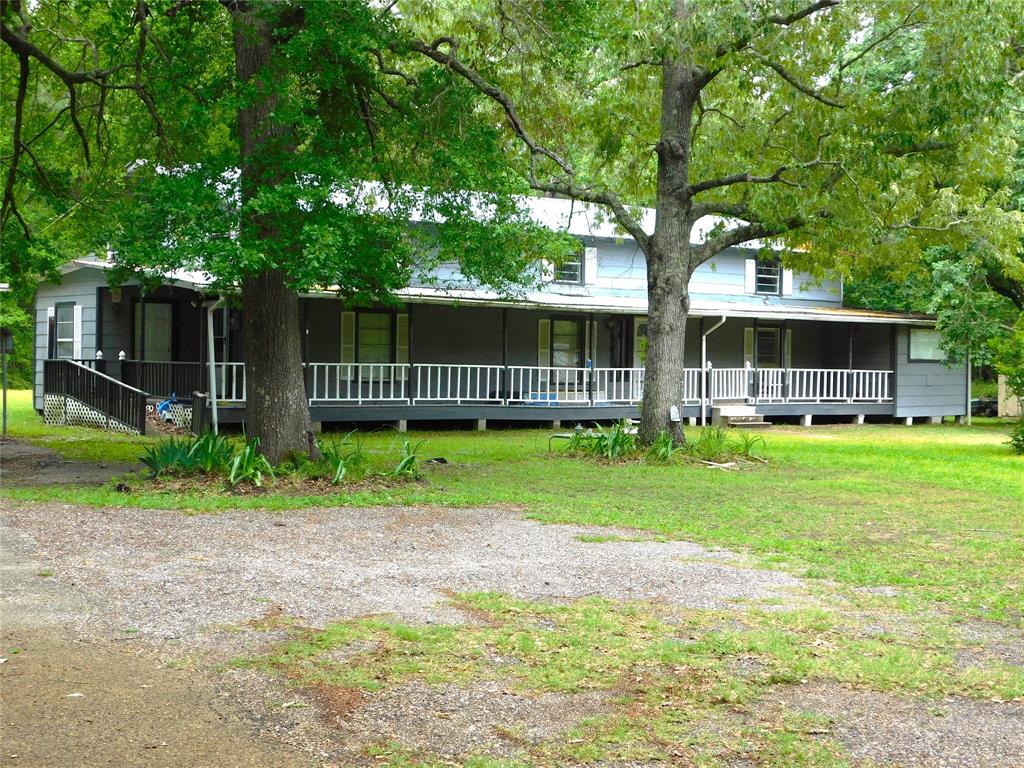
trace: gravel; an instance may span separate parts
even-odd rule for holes
[[[871,761],[870,764],[909,766],[916,768],[1020,768],[1024,763],[1024,707],[1020,703],[983,701],[952,697],[937,701],[908,698],[870,691],[850,689],[836,684],[818,683],[778,689],[774,692],[773,701],[792,709],[811,711],[828,717],[834,722],[832,735],[846,747],[854,761]]]
[[[211,636],[207,629],[243,623],[265,614],[271,605],[313,627],[348,617],[389,614],[409,623],[464,623],[472,618],[445,603],[445,592],[492,591],[534,600],[570,600],[594,594],[616,599],[653,599],[688,608],[722,608],[735,601],[773,601],[773,607],[809,601],[798,579],[784,573],[754,568],[740,556],[683,542],[623,541],[584,543],[577,537],[609,530],[528,522],[512,510],[423,508],[306,510],[286,513],[242,512],[189,516],[177,512],[134,509],[98,509],[80,505],[42,504],[7,507],[5,518],[26,547],[38,547],[55,578],[84,590],[96,606],[80,620],[79,632],[115,637],[128,627],[140,638],[195,643]]]

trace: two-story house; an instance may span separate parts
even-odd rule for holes
[[[441,268],[433,280],[402,289],[400,308],[348,308],[328,289],[301,298],[302,349],[311,414],[315,422],[442,421],[585,422],[637,416],[643,390],[647,300],[645,259],[638,245],[593,208],[557,199],[524,199],[536,219],[580,238],[577,258],[545,271],[542,287],[512,300],[463,281],[454,265]],[[723,252],[693,274],[683,371],[685,418],[704,420],[716,404],[752,404],[765,418],[798,417],[808,424],[814,416],[935,420],[968,412],[966,369],[947,366],[930,317],[843,308],[842,282],[792,272],[757,243]],[[167,274],[160,289],[142,295],[139,284],[108,286],[109,261],[86,257],[64,265],[62,282],[41,285],[37,297],[35,407],[51,421],[100,424],[120,429],[145,429],[139,404],[176,395],[178,419],[188,419],[194,407],[197,424],[245,421],[244,312],[214,301],[207,275],[183,272]],[[653,230],[653,211],[644,220]]]

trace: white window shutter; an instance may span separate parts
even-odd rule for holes
[[[752,294],[756,292],[756,259],[745,259],[744,286],[744,292],[748,294]]]
[[[341,316],[341,363],[355,363],[355,339],[356,331],[355,312],[347,311],[342,311]]]
[[[46,353],[46,358],[57,357],[56,346],[56,329],[55,306],[49,306],[47,309],[47,331],[48,335]]]
[[[543,260],[540,262],[541,278],[544,283],[549,283],[553,281],[555,276],[555,270],[553,262],[547,260]]]
[[[782,269],[782,295],[787,296],[793,294],[793,271],[789,269]]]
[[[597,247],[586,247],[584,250],[584,257],[583,272],[584,282],[589,284],[594,283],[597,277],[598,265]]]
[[[784,352],[784,368],[792,368],[792,328],[787,328],[785,333]]]
[[[409,315],[406,313],[398,313],[396,319],[396,354],[395,359],[398,364],[409,364]]]
[[[754,364],[755,344],[755,335],[753,327],[746,327],[744,330],[744,367],[750,367]]]
[[[538,351],[537,364],[541,367],[549,367],[551,363],[551,349],[550,320],[546,318],[538,319]]]
[[[82,359],[82,306],[76,303],[73,308],[73,357],[76,359]]]

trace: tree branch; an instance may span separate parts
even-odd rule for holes
[[[799,217],[793,217],[777,225],[769,226],[759,222],[748,223],[734,228],[706,241],[697,250],[699,263],[703,263],[727,248],[752,240],[776,236],[800,228],[806,224],[806,220]]]
[[[828,106],[836,108],[845,108],[846,105],[829,98],[817,90],[805,85],[778,63],[755,51],[751,51],[751,55],[757,60],[774,71],[787,83],[800,92]]]
[[[612,192],[578,184],[574,181],[575,171],[571,164],[555,151],[539,143],[525,128],[512,99],[507,94],[457,58],[458,41],[453,38],[440,38],[431,45],[417,39],[411,42],[411,48],[454,72],[501,106],[511,129],[530,152],[529,183],[532,189],[546,193],[563,195],[569,198],[605,206],[610,209],[618,222],[634,239],[644,251],[648,251],[650,238],[619,196]],[[544,157],[552,161],[564,176],[562,180],[542,181],[536,176],[536,157]],[[438,49],[443,43],[449,47],[447,52]]]
[[[819,0],[789,14],[773,14],[766,17],[764,21],[777,26],[787,27],[794,23],[823,10],[839,5],[842,0]],[[733,52],[739,51],[745,48],[752,38],[752,34],[746,34],[719,46],[716,50],[716,56],[721,57]]]

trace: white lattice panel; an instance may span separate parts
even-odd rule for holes
[[[44,420],[46,424],[89,427],[137,435],[139,432],[113,419],[108,419],[106,415],[73,398],[49,394],[44,396]]]

